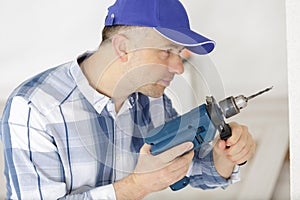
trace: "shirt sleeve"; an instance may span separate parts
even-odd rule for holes
[[[100,187],[90,190],[90,192],[92,199],[97,199],[110,200],[114,200],[116,199],[115,192],[114,188],[112,184],[111,184],[109,185],[108,185]]]
[[[85,188],[80,188],[76,191],[67,189],[66,176],[64,173],[64,168],[57,150],[54,139],[46,130],[46,119],[32,106],[30,102],[21,97],[14,97],[8,101],[4,110],[1,122],[2,142],[4,147],[5,169],[5,173],[7,185],[7,198],[10,199],[115,199],[115,192],[112,184],[93,188],[89,187]]]
[[[239,166],[236,165],[231,175],[228,179],[226,179],[220,176],[216,169],[214,165],[213,158],[213,154],[211,150],[206,156],[202,157],[198,156],[199,151],[195,151],[195,157],[194,157],[192,169],[190,175],[190,185],[193,187],[204,189],[204,190],[209,189],[213,189],[218,187],[222,187],[224,189],[228,186],[240,180],[239,175]]]

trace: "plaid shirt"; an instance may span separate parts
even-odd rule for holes
[[[78,61],[86,57],[81,57],[79,59],[48,70],[30,79],[17,88],[8,99],[1,121],[1,138],[4,145],[5,161],[5,172],[7,184],[7,199],[14,199],[115,199],[115,192],[112,183],[131,173],[135,166],[140,148],[144,143],[143,139],[150,129],[176,117],[177,113],[172,107],[169,99],[164,95],[160,98],[149,98],[139,93],[134,93],[126,100],[118,114],[115,114],[113,100],[97,92],[89,85],[79,66]],[[197,151],[190,171],[191,186],[207,189],[221,186],[224,187],[238,180],[238,168],[235,169],[230,179],[226,180],[219,176],[213,165],[212,155],[211,151],[204,157]]]

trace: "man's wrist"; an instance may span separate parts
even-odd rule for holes
[[[115,191],[117,200],[124,200],[133,199],[137,200],[142,199],[150,192],[147,191],[137,183],[135,174],[130,174],[130,175],[118,181],[113,184]]]
[[[234,169],[235,165],[234,163],[233,163],[229,160],[223,156],[218,155],[218,154],[214,149],[213,152],[213,159],[216,171],[220,174],[219,175],[226,179],[230,178],[231,175]]]

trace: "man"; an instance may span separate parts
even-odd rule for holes
[[[5,173],[7,180],[7,198],[12,199],[141,199],[150,193],[164,189],[181,179],[187,174],[191,177],[191,185],[204,189],[219,187],[225,187],[238,180],[238,164],[250,159],[254,153],[255,145],[246,127],[231,122],[232,136],[226,142],[218,140],[212,151],[205,155],[197,151],[189,151],[193,147],[192,143],[184,143],[155,156],[151,155],[151,146],[144,144],[143,139],[151,129],[176,117],[178,113],[171,107],[171,101],[164,95],[164,91],[176,74],[183,74],[184,68],[179,53],[186,48],[197,54],[207,54],[213,50],[214,42],[190,30],[188,18],[185,9],[178,0],[118,0],[109,10],[105,23],[102,43],[96,51],[86,53],[75,60],[44,72],[25,82],[15,90],[8,100],[4,112],[1,126],[5,155]]]

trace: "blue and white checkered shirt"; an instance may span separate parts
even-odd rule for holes
[[[99,93],[92,88],[83,74],[76,59],[75,60],[44,72],[25,82],[14,91],[8,100],[1,120],[1,138],[4,145],[5,161],[5,172],[7,183],[7,199],[115,199],[115,192],[112,183],[126,176],[134,170],[139,150],[144,143],[143,139],[149,130],[167,121],[176,117],[177,113],[171,106],[171,102],[165,95],[160,98],[149,98],[139,93],[134,93],[126,100],[118,114],[115,113],[114,106],[112,99]],[[196,154],[190,172],[192,186],[207,189],[221,186],[224,187],[238,180],[238,169],[236,168],[230,179],[226,180],[219,176],[213,165],[212,152],[204,157]]]

